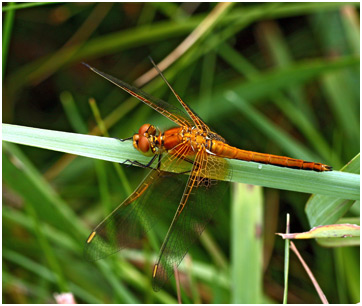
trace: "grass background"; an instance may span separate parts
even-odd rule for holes
[[[158,63],[172,52],[205,18],[212,21],[203,24],[201,37],[193,42],[164,74],[176,91],[208,124],[231,144],[244,149],[283,155],[326,163],[338,170],[359,153],[359,8],[357,3],[236,3],[219,7],[215,4],[137,3],[109,4],[28,4],[24,7],[11,3],[3,5],[3,122],[25,126],[79,133],[97,132],[96,123],[88,99],[94,97],[110,136],[125,138],[133,134],[142,123],[149,122],[163,128],[170,127],[170,122],[144,105],[139,103],[80,64],[84,61],[129,83],[138,84],[135,80],[151,68],[148,54]],[[3,142],[3,301],[7,303],[51,303],[55,292],[73,292],[78,302],[91,303],[176,303],[174,279],[159,293],[153,293],[150,284],[152,263],[159,250],[146,238],[141,248],[122,252],[93,264],[82,259],[83,244],[91,229],[139,184],[145,171],[134,167],[113,167],[111,163],[83,157],[70,157],[57,152]],[[291,213],[291,232],[307,231],[313,223],[305,210],[308,194],[257,187],[250,189],[234,185],[231,194],[221,201],[219,212],[179,268],[187,273],[181,277],[182,302],[235,303],[281,302],[283,294],[283,274],[284,243],[274,232],[285,232],[285,214]],[[330,303],[354,303],[359,301],[359,247],[325,248],[311,240],[295,242],[315,276]],[[289,273],[289,303],[318,303],[319,299],[312,285],[297,259],[291,254]],[[176,102],[160,77],[145,85],[144,90],[167,101]],[[342,213],[353,223],[359,223],[359,202],[348,202],[350,209]],[[323,219],[328,219],[333,212],[325,211]],[[353,171],[359,173],[358,166]]]

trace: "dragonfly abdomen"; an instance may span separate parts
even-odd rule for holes
[[[212,152],[218,156],[232,159],[236,159],[274,165],[284,167],[316,171],[320,172],[325,171],[331,171],[333,167],[320,163],[310,162],[299,159],[296,159],[287,157],[261,153],[250,151],[242,150],[228,145],[224,143],[217,141],[213,141]]]

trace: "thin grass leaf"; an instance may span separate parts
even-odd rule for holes
[[[3,62],[2,69],[2,75],[4,79],[4,77],[6,68],[7,58],[10,43],[12,28],[13,27],[15,11],[12,10],[16,4],[12,2],[9,2],[7,6],[3,6],[3,10],[4,12],[4,8],[8,8],[10,11],[5,14],[5,19],[3,27],[2,49],[2,64]]]
[[[79,247],[79,245],[77,241],[73,239],[68,235],[60,230],[54,228],[43,222],[40,225],[41,230],[45,235],[45,236],[52,244],[56,244],[69,251],[73,251]],[[5,206],[2,211],[3,215],[3,218],[7,220],[15,223],[17,227],[22,227],[30,232],[34,233],[34,226],[33,222],[30,217],[23,212],[19,211],[13,210]]]
[[[360,270],[356,268],[356,263],[359,263],[360,261],[359,253],[355,252],[352,248],[342,248],[341,251],[343,254],[344,265],[346,276],[346,281],[347,289],[351,298],[352,302],[353,303],[357,303],[360,299]]]
[[[287,304],[288,298],[288,286],[289,272],[290,252],[290,243],[289,239],[285,239],[284,256],[284,287],[283,300],[283,304]],[[287,214],[286,219],[286,234],[289,234],[290,230],[290,216],[291,215]]]
[[[272,21],[268,21],[261,24],[260,29],[261,33],[259,38],[266,42],[262,43],[266,48],[266,52],[270,53],[267,56],[271,58],[271,60],[275,66],[280,68],[284,67],[293,66],[293,56],[286,40],[288,38],[283,35],[278,24]],[[309,104],[306,100],[304,89],[298,84],[286,89],[286,96],[290,97],[292,104],[296,106],[303,117],[307,117],[309,119],[310,125],[315,125],[317,121],[316,117]]]
[[[315,149],[325,160],[329,160],[331,149],[319,131],[310,123],[310,118],[304,115],[288,98],[282,91],[281,91],[272,95],[272,100],[286,116],[304,135],[308,139]],[[243,75],[244,75],[251,81],[262,76],[262,72],[260,72],[245,58],[241,54],[236,52],[230,45],[225,43],[222,47],[218,49],[219,52],[223,59]]]
[[[69,288],[64,273],[61,268],[61,265],[54,253],[54,250],[50,246],[49,242],[45,234],[40,225],[40,222],[37,215],[35,210],[32,205],[26,204],[26,209],[33,221],[34,225],[33,224],[34,229],[40,248],[46,259],[48,265],[51,270],[55,274],[56,278],[57,287],[60,292],[68,292]]]
[[[281,233],[277,233],[284,239],[304,239],[327,238],[334,238],[359,237],[360,235],[360,226],[353,224],[333,224],[331,225],[317,226],[306,232],[300,233],[287,233],[285,234]]]
[[[145,27],[138,27],[134,29],[113,33],[89,40],[87,44],[78,52],[71,57],[70,62],[79,62],[84,59],[126,50],[129,48],[146,45],[170,37],[174,37],[187,33],[196,27],[204,17],[204,13],[199,15],[190,17],[186,22],[181,23],[169,22],[160,22],[149,25],[145,25]],[[234,25],[239,22],[243,26],[264,17],[267,13],[268,18],[272,18],[291,16],[298,14],[322,10],[325,9],[335,9],[341,6],[341,3],[320,4],[290,5],[286,6],[280,5],[273,5],[271,10],[267,10],[253,7],[233,10],[222,20],[222,24],[233,25],[233,32],[241,30]],[[10,76],[8,81],[15,87],[25,85],[16,81],[20,79],[29,80],[28,75],[49,60],[53,56],[50,55],[34,61],[18,70]],[[79,45],[75,44],[57,53],[56,62],[63,62],[65,57],[75,49],[79,49]],[[44,71],[44,75],[48,74],[48,71]],[[242,14],[243,18],[239,18]]]
[[[56,277],[50,270],[34,261],[26,257],[22,254],[14,252],[10,250],[3,250],[3,257],[9,261],[15,263],[38,276],[47,280],[51,283],[55,282]],[[92,296],[82,288],[71,282],[70,289],[76,296],[83,297],[81,298],[90,303],[99,303],[101,301]]]
[[[71,251],[75,254],[82,254],[83,244],[90,231],[80,221],[68,207],[66,203],[59,198],[30,163],[14,145],[10,143],[4,143],[3,146],[5,153],[3,156],[3,170],[5,174],[3,178],[7,185],[17,192],[29,203],[33,206],[42,221],[53,226],[62,231],[71,239],[77,243],[73,245],[77,247]],[[120,302],[126,302],[125,297],[129,296],[120,286],[115,276],[101,269],[104,274],[105,279],[110,283]],[[24,257],[25,261],[24,266],[33,262]],[[130,298],[128,302],[135,302],[135,300]],[[70,284],[70,291],[75,292]],[[127,271],[126,275],[135,273]],[[115,268],[110,268],[107,270],[112,270]],[[48,276],[47,280],[51,281]],[[35,270],[39,270],[37,267]]]
[[[347,41],[351,49],[354,54],[359,55],[360,51],[360,39],[359,20],[359,16],[358,12],[356,8],[348,4],[341,9],[342,12],[341,17],[344,28],[346,33]]]
[[[353,96],[350,94],[351,90],[348,90],[348,84],[345,79],[345,75],[341,73],[330,73],[325,75],[323,79],[323,86],[333,111],[334,111],[335,117],[340,129],[345,132],[343,132],[348,141],[353,142],[352,150],[353,149],[355,153],[359,146],[359,142],[354,140],[359,140],[359,127],[358,116],[355,116],[358,106]]]
[[[241,80],[237,80],[229,85],[223,86],[222,90],[216,88],[210,103],[213,107],[214,111],[210,115],[209,121],[218,120],[234,111],[234,106],[230,103],[217,103],[226,99],[225,95],[232,91],[239,98],[252,103],[257,103],[261,99],[270,98],[270,95],[277,93],[281,90],[297,84],[302,84],[331,71],[359,66],[359,58],[353,57],[342,57],[335,60],[314,60],[294,63],[296,64],[284,69],[278,69],[266,72],[251,81],[245,82]],[[195,108],[198,113],[202,114],[208,110],[201,108]],[[203,105],[202,99],[198,102]]]
[[[335,171],[329,172],[319,173],[312,171],[304,171],[249,162],[233,160],[228,160],[232,170],[232,181],[274,188],[327,195],[344,199],[350,199],[354,200],[359,199],[359,175]],[[149,159],[137,151],[128,143],[111,138],[77,134],[39,129],[3,124],[3,140],[67,153],[121,163],[127,160],[136,160],[146,165]],[[184,172],[186,169],[179,166],[173,170],[179,172]]]
[[[6,286],[14,286],[14,284],[21,290],[30,290],[33,296],[35,296],[39,301],[43,300],[44,296],[48,295],[48,289],[41,286],[40,286],[32,280],[25,280],[21,277],[23,276],[18,277],[12,272],[8,272],[4,270],[7,268],[3,268],[2,278],[3,280],[3,285]]]
[[[330,224],[332,225],[319,226],[312,228],[310,231],[301,233],[279,234],[284,239],[316,239],[318,243],[326,247],[356,246],[360,245],[360,227],[355,224]]]
[[[77,106],[71,93],[67,91],[62,91],[64,92],[61,92],[59,97],[67,117],[74,131],[78,132],[79,133],[87,133],[88,131],[86,124],[81,116],[79,111],[79,107]]]
[[[32,2],[34,3],[29,3],[15,4],[11,6],[8,6],[2,7],[2,11],[9,11],[21,9],[30,8],[38,6],[40,6],[52,4],[58,4],[55,2]]]
[[[307,160],[318,160],[317,156],[303,145],[296,141],[289,135],[275,124],[272,122],[265,116],[250,105],[242,98],[237,96],[232,92],[227,92],[227,99],[255,125],[259,129],[265,134],[268,139],[274,139],[281,148],[288,154],[292,156],[298,156],[302,159]]]
[[[14,190],[19,193],[26,202],[31,204],[36,210],[40,219],[49,221],[49,223],[58,228],[64,228],[65,225],[69,233],[74,240],[81,232],[85,233],[83,228],[79,225],[78,220],[74,213],[44,180],[39,173],[16,146],[10,143],[3,143],[3,169],[4,173],[3,180]]]
[[[207,228],[200,238],[201,242],[210,255],[213,259],[213,260],[216,264],[218,266],[227,271],[229,267],[228,262],[225,256],[222,252],[220,248],[217,244],[216,242],[208,232]]]

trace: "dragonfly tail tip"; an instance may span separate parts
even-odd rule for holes
[[[323,166],[323,170],[321,171],[333,171],[333,167],[332,166],[324,165]]]

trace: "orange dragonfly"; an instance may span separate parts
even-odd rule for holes
[[[222,195],[226,188],[224,180],[230,180],[227,159],[236,159],[304,170],[323,171],[332,171],[331,167],[321,163],[309,162],[292,158],[243,150],[228,145],[223,138],[211,130],[182,100],[167,81],[155,63],[151,60],[155,68],[173,93],[181,105],[182,109],[175,107],[140,90],[116,78],[85,64],[91,70],[122,89],[171,120],[176,126],[163,133],[154,126],[149,124],[142,125],[137,133],[128,139],[133,139],[133,146],[142,153],[152,157],[148,165],[143,165],[135,161],[127,161],[133,164],[140,165],[151,169],[146,177],[133,193],[93,230],[87,240],[84,253],[87,260],[93,261],[107,256],[127,247],[131,247],[151,229],[156,223],[161,222],[161,216],[168,215],[169,226],[160,251],[159,256],[152,273],[152,286],[155,291],[159,290],[173,273],[173,269],[179,265],[193,243],[200,235],[220,204]],[[175,167],[183,165],[190,170],[180,173],[170,173]],[[157,160],[157,166],[152,169],[151,164]]]

